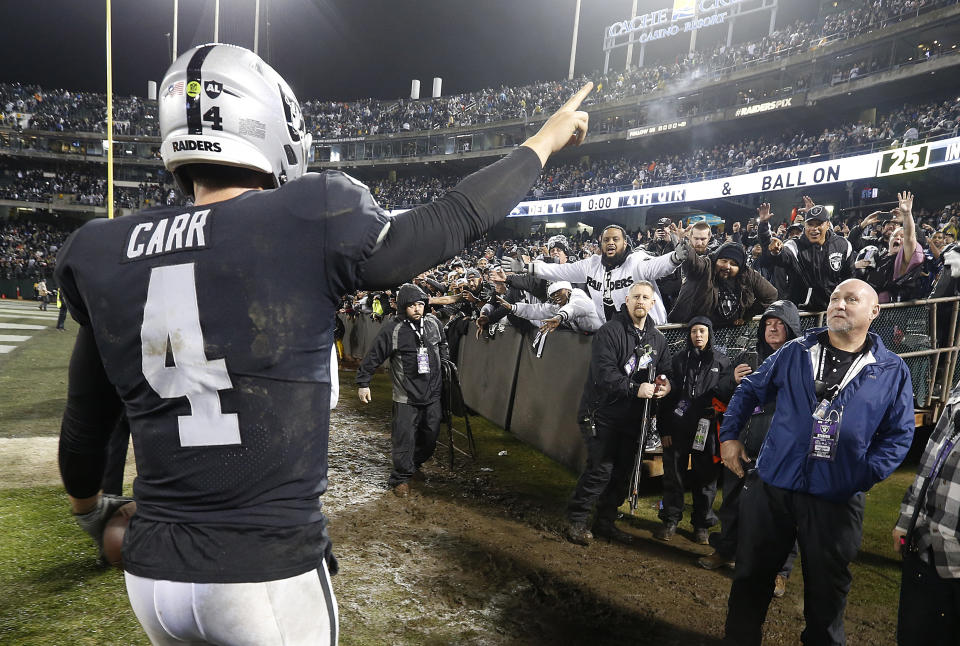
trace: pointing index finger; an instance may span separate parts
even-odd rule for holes
[[[573,95],[568,100],[561,108],[561,110],[568,109],[573,110],[577,110],[582,102],[593,89],[593,82],[589,82],[585,85]]]

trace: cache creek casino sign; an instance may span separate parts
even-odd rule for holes
[[[744,0],[674,0],[672,9],[664,8],[635,16],[630,19],[614,23],[607,28],[605,36],[610,40],[640,32],[631,39],[645,43],[695,31],[701,28],[724,23],[730,13],[724,9],[739,4]]]

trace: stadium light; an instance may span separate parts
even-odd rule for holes
[[[577,0],[575,8],[574,24],[572,42],[569,68],[568,75],[568,80],[572,80],[574,75],[574,71],[578,34],[580,14],[581,4],[581,0]]]
[[[111,0],[106,0],[106,108],[106,130],[108,148],[107,153],[107,211],[108,219],[114,219],[114,195],[113,178],[114,174],[113,157],[113,131],[112,72],[112,43]]]
[[[258,55],[259,33],[260,11],[260,0],[256,0],[255,3],[254,35],[254,45],[253,49],[254,53]]]
[[[172,41],[171,60],[171,64],[176,60],[178,47],[178,12],[179,0],[173,0],[173,22]]]

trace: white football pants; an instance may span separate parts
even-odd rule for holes
[[[338,610],[325,561],[321,568],[287,579],[255,583],[192,583],[148,579],[125,573],[127,591],[133,610],[154,646],[181,646],[185,644],[228,646],[336,646],[338,638]]]

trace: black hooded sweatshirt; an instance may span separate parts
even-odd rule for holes
[[[755,370],[758,365],[775,353],[765,339],[765,323],[770,318],[779,318],[787,327],[787,342],[800,336],[802,332],[798,310],[795,304],[788,300],[778,300],[770,305],[764,312],[760,319],[757,332],[756,357],[749,352],[741,353],[731,365],[735,366],[745,363]],[[757,409],[740,432],[739,439],[744,445],[749,456],[754,459],[758,456],[775,411],[776,401],[771,402]],[[731,370],[728,380],[724,385],[722,395],[726,397],[725,402],[729,400],[737,386]]]
[[[713,350],[713,325],[709,317],[697,316],[690,320],[687,327],[686,350],[679,352],[672,358],[672,389],[659,406],[658,427],[661,437],[671,437],[675,445],[688,447],[692,444],[699,420],[703,418],[712,420],[717,417],[712,402],[715,397],[725,402],[730,398],[722,399],[722,385],[732,378],[732,367],[728,356]],[[709,330],[708,342],[704,350],[697,350],[691,343],[689,331],[694,325],[705,325]]]

